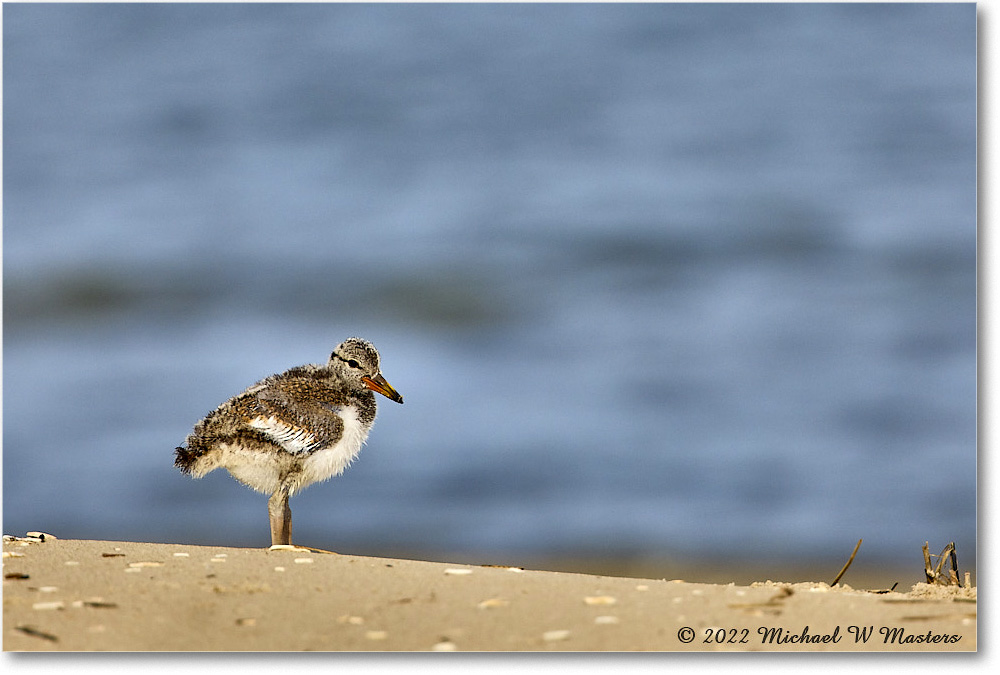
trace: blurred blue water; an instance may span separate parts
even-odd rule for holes
[[[172,468],[172,451],[199,417],[255,380],[294,365],[323,360],[340,339],[359,333],[380,347],[385,376],[407,399],[403,408],[385,402],[365,452],[345,475],[293,499],[297,540],[354,551],[404,550],[494,553],[713,556],[841,556],[862,536],[868,557],[914,561],[924,540],[972,555],[976,545],[976,18],[974,5],[4,5],[4,369],[3,532],[46,530],[61,536],[246,545],[266,544],[265,501],[220,473],[193,482]]]

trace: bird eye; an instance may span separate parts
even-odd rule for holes
[[[349,360],[348,361],[348,365],[352,368],[358,369],[360,366],[359,362],[353,359]]]

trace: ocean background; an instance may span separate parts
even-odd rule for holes
[[[384,400],[367,446],[347,473],[292,499],[296,541],[344,552],[514,562],[521,556],[744,560],[830,560],[834,571],[863,537],[859,560],[921,567],[920,548],[955,542],[964,568],[976,556],[976,5],[794,5],[7,5],[3,9],[3,533],[43,530],[61,537],[251,546],[269,544],[265,499],[218,472],[195,482],[172,467],[173,451],[201,416],[260,378],[302,363],[323,362],[341,339],[358,334],[377,344],[387,380],[406,397],[403,407]]]

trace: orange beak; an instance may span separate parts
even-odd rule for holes
[[[373,379],[366,376],[362,377],[363,383],[370,389],[385,396],[391,400],[401,404],[403,403],[403,398],[383,377],[380,372]]]

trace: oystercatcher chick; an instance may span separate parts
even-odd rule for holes
[[[336,347],[325,365],[304,365],[267,377],[222,404],[195,425],[184,446],[176,447],[174,464],[184,473],[199,478],[217,468],[224,468],[239,482],[257,491],[271,495],[268,503],[272,546],[291,546],[292,525],[289,498],[310,485],[340,474],[358,454],[376,418],[375,391],[402,405],[403,399],[381,374],[379,353],[371,343],[357,337],[346,340]]]

